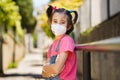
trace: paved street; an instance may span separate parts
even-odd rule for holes
[[[40,78],[42,77],[40,75],[42,70],[42,66],[44,61],[43,60],[43,56],[42,51],[35,50],[33,53],[27,53],[24,58],[19,64],[17,68],[7,70],[5,73],[5,76],[1,77],[0,76],[0,80],[45,80]]]

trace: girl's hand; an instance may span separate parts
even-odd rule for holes
[[[53,64],[51,65],[47,65],[43,66],[42,76],[47,78],[56,76],[57,74],[56,70],[54,69],[55,65]]]
[[[68,53],[67,52],[63,52],[61,53],[60,53],[58,58],[55,64],[52,64],[43,66],[42,76],[44,77],[48,77],[47,78],[55,76],[59,74],[59,72],[60,74],[63,69],[65,65],[66,60],[68,56]]]

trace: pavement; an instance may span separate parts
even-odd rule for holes
[[[46,79],[42,79],[41,76],[42,68],[44,61],[43,56],[43,52],[38,50],[35,50],[31,53],[26,53],[25,57],[21,60],[17,68],[9,69],[3,73],[5,73],[5,75],[1,77],[0,76],[0,80],[44,80]]]

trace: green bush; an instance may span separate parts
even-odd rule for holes
[[[9,64],[8,68],[10,69],[13,68],[17,68],[18,64],[19,63],[15,63],[11,62],[13,63]]]

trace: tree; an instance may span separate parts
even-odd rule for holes
[[[21,28],[21,15],[19,13],[19,8],[14,1],[10,0],[0,0],[0,25],[3,25],[1,26],[0,26],[1,30],[0,28],[0,33],[2,31],[3,32],[4,31],[3,28],[12,29],[13,27],[14,26],[15,26],[17,31],[16,31],[18,35],[23,35],[23,32]]]
[[[1,57],[3,57],[2,50],[2,43],[5,39],[4,35],[5,33],[4,34],[4,29],[6,29],[6,28],[11,30],[12,32],[12,29],[16,28],[14,29],[16,29],[15,33],[16,31],[17,35],[22,36],[23,35],[23,31],[21,27],[21,20],[20,22],[21,18],[21,17],[19,13],[19,8],[14,1],[10,0],[0,0],[0,64],[4,63],[3,62],[3,58]],[[3,73],[3,65],[0,65],[0,74]]]
[[[62,7],[69,10],[70,9],[76,10],[83,4],[84,0],[55,0],[55,1],[51,3],[51,5],[59,7]]]
[[[16,3],[11,0],[0,0],[0,24],[4,24],[5,22],[6,26],[12,26],[16,25],[16,21],[20,21],[21,19],[21,17],[19,13],[19,9],[18,6],[17,6],[14,4]]]
[[[15,0],[13,1],[17,1],[16,2],[20,9],[20,13],[22,17],[22,27],[23,29],[27,29],[28,34],[29,33],[33,32],[34,29],[36,24],[36,21],[32,14],[33,13],[33,9],[32,0]]]
[[[55,0],[50,0],[50,2],[53,2],[57,0]]]

